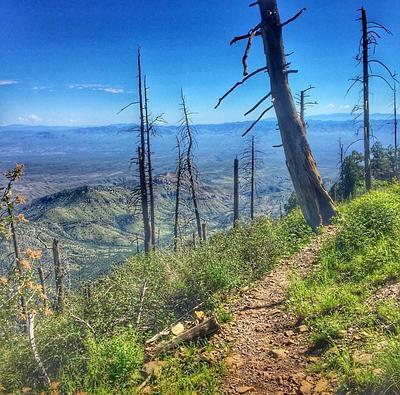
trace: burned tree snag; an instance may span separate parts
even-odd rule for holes
[[[206,223],[202,223],[202,241],[205,243],[207,243],[207,225]]]
[[[397,90],[396,81],[394,78],[393,93],[393,106],[394,106],[393,110],[394,114],[394,162],[395,160],[394,168],[395,176],[398,177],[399,175],[399,168],[398,147],[398,129],[397,108]]]
[[[182,161],[181,144],[178,137],[177,138],[178,161],[177,168],[176,185],[175,202],[174,225],[174,251],[177,251],[178,247],[179,218],[180,197],[182,178]]]
[[[372,185],[371,160],[370,159],[370,119],[369,96],[369,42],[368,25],[366,13],[365,9],[361,7],[362,33],[362,48],[363,76],[363,83],[364,123],[364,156],[365,178],[365,186],[367,191],[371,189]]]
[[[198,201],[197,190],[197,185],[195,172],[195,168],[193,162],[193,133],[190,122],[189,117],[189,113],[186,104],[185,98],[183,92],[181,92],[182,105],[183,117],[182,123],[184,139],[187,145],[186,155],[185,160],[185,170],[186,168],[193,203],[195,216],[197,231],[198,236],[200,241],[202,238],[202,231],[200,214]]]
[[[59,240],[53,239],[53,256],[55,273],[56,293],[56,309],[60,314],[64,314],[64,273],[61,260],[60,245]]]
[[[152,126],[149,119],[148,100],[147,94],[148,86],[147,88],[146,76],[144,79],[144,91],[145,97],[144,101],[145,111],[146,134],[147,144],[147,159],[148,181],[148,187],[150,210],[150,216],[151,238],[151,244],[154,249],[156,244],[155,229],[155,201],[154,197],[152,167],[151,148],[151,144],[150,137]]]
[[[323,225],[327,225],[336,212],[333,202],[324,186],[309,145],[307,141],[305,128],[297,112],[288,81],[288,72],[283,43],[282,26],[286,24],[281,23],[276,0],[258,0],[262,20],[261,27],[261,33],[264,45],[270,79],[272,98],[280,130],[285,153],[287,166],[295,188],[299,204],[308,223],[314,228]]]
[[[138,90],[139,96],[140,118],[140,146],[138,149],[138,163],[139,169],[140,191],[142,213],[144,232],[144,250],[146,254],[151,251],[151,229],[149,219],[148,200],[146,174],[146,153],[145,130],[144,107],[142,83],[141,60],[140,47],[138,50]]]
[[[234,162],[234,210],[233,225],[237,227],[239,220],[239,159],[235,157]]]
[[[307,127],[305,120],[305,114],[307,107],[309,107],[317,104],[317,102],[311,102],[306,100],[310,97],[310,95],[306,93],[314,88],[315,87],[311,86],[308,88],[300,91],[300,93],[296,95],[297,104],[299,105],[300,109],[300,118],[302,122],[305,129],[306,131]]]

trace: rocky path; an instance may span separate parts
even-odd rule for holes
[[[225,394],[328,394],[332,393],[329,383],[323,378],[309,372],[309,366],[319,358],[308,353],[307,326],[296,322],[296,318],[286,311],[285,301],[290,275],[294,269],[303,275],[313,267],[324,240],[334,234],[335,229],[331,227],[293,257],[283,262],[263,280],[244,293],[241,299],[234,308],[235,319],[225,327],[219,336],[229,343],[232,351],[226,362],[229,368],[229,373],[224,384]]]

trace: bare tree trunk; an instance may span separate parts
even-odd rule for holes
[[[239,216],[239,161],[237,157],[234,161],[234,215],[233,222],[234,226],[238,226]]]
[[[174,225],[174,251],[176,252],[178,248],[178,243],[179,223],[179,216],[180,194],[181,187],[182,171],[182,160],[181,147],[180,142],[178,136],[177,138],[178,160],[177,174],[176,189],[175,208]]]
[[[255,140],[253,135],[252,139],[251,154],[251,187],[250,206],[250,210],[251,220],[255,219],[254,218],[254,209],[255,189]]]
[[[151,127],[149,119],[148,104],[147,89],[146,76],[144,80],[145,106],[146,129],[147,145],[147,154],[148,176],[149,199],[150,207],[150,212],[151,234],[151,244],[154,249],[156,244],[155,229],[155,204],[153,186],[152,163],[151,154],[151,150],[150,137]]]
[[[188,141],[188,146],[186,156],[186,162],[189,179],[190,186],[194,209],[198,236],[201,241],[202,235],[201,220],[199,211],[198,204],[196,189],[196,185],[193,166],[192,160],[192,156],[193,140],[192,131],[190,127],[189,116],[184,96],[182,91],[182,106],[184,114],[184,119],[185,125]]]
[[[46,385],[50,387],[51,383],[51,381],[45,368],[37,350],[35,339],[34,324],[34,314],[29,314],[27,319],[28,325],[28,334],[30,347],[35,360],[39,367],[42,373],[43,378],[46,384]]]
[[[202,223],[202,239],[204,243],[207,243],[207,225],[206,223]]]
[[[46,310],[47,307],[47,295],[43,270],[44,269],[40,266],[38,266],[37,269],[41,286],[42,290],[43,298],[43,305]]]
[[[140,147],[138,147],[139,174],[140,182],[140,190],[141,200],[142,214],[144,229],[144,250],[146,254],[151,251],[151,232],[149,219],[148,212],[148,204],[146,182],[145,169],[144,162],[145,160],[144,153]]]
[[[139,174],[140,181],[141,201],[143,222],[144,232],[144,249],[145,253],[150,252],[151,248],[151,229],[149,220],[148,199],[147,191],[146,170],[146,162],[145,155],[146,151],[145,136],[145,130],[144,107],[143,98],[142,81],[141,60],[140,47],[138,50],[138,85],[139,95],[140,117],[140,137],[141,145],[138,150],[138,154]]]
[[[197,241],[196,232],[193,232],[192,238],[193,242],[193,247],[196,248],[197,246]]]
[[[262,20],[261,31],[264,44],[270,78],[272,96],[285,152],[287,166],[295,188],[299,204],[307,221],[314,229],[321,225],[327,225],[336,212],[333,202],[324,186],[308,143],[304,126],[297,112],[288,81],[288,72],[283,43],[281,23],[276,0],[258,0]]]
[[[60,244],[58,240],[54,239],[53,242],[53,255],[55,271],[56,293],[56,302],[57,310],[60,314],[64,314],[64,272],[62,266],[60,248]]]
[[[300,93],[300,118],[302,122],[303,126],[305,129],[306,131],[305,114],[305,92],[303,89]]]
[[[363,83],[364,105],[364,155],[365,177],[365,186],[367,191],[371,189],[372,185],[371,163],[370,156],[370,117],[369,94],[369,49],[368,30],[368,26],[366,12],[364,8],[361,9],[362,17],[362,27],[363,35],[362,39],[363,51]]]

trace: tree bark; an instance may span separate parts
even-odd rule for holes
[[[306,220],[314,229],[322,225],[327,225],[336,212],[333,202],[324,186],[307,140],[305,128],[297,112],[288,81],[287,63],[285,57],[282,33],[282,28],[276,0],[258,0],[262,21],[261,30],[270,78],[272,97],[281,135],[286,158],[286,162],[296,193],[300,207]]]
[[[364,8],[361,9],[362,17],[362,24],[363,36],[362,40],[363,46],[363,83],[364,105],[364,156],[365,178],[365,186],[367,191],[371,189],[372,185],[371,163],[370,156],[370,118],[369,95],[369,52],[368,29],[367,19],[366,12]]]

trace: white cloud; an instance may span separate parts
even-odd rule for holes
[[[0,86],[12,85],[20,83],[18,81],[14,80],[0,80]]]
[[[32,114],[26,117],[20,117],[18,118],[19,122],[34,124],[43,121],[43,119],[37,115],[36,114]]]
[[[341,104],[340,109],[344,109],[347,110],[351,108],[351,106],[349,105],[342,105]]]
[[[99,91],[103,91],[109,93],[117,94],[125,92],[124,91],[124,89],[120,88],[112,87],[99,84],[70,84],[67,86],[71,89],[84,90]]]
[[[335,104],[331,103],[326,107],[331,108],[335,108],[336,107]]]

